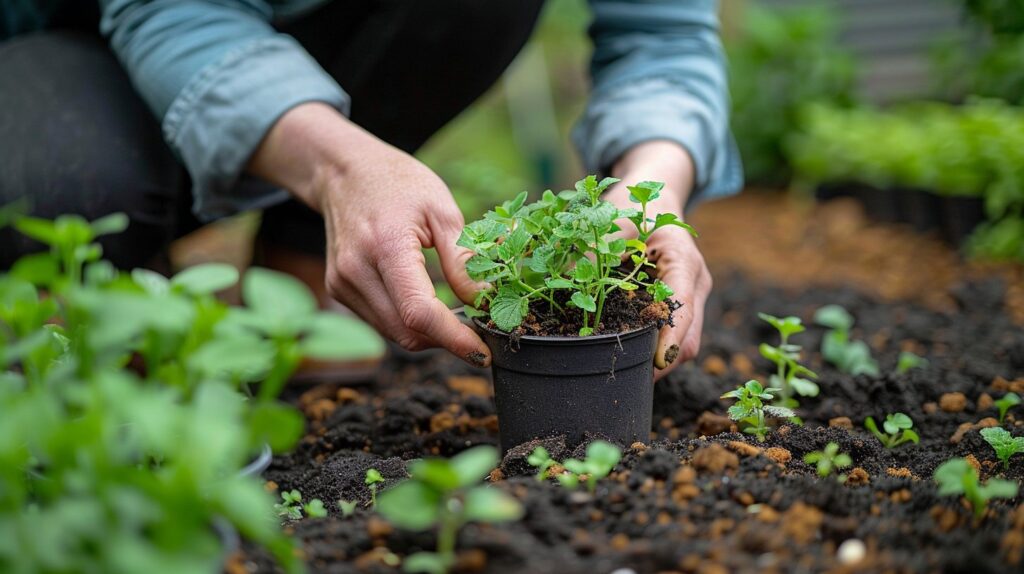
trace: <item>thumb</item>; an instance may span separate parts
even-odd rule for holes
[[[478,292],[484,289],[487,285],[471,280],[465,268],[466,261],[473,256],[473,252],[456,244],[461,233],[463,225],[461,214],[454,218],[448,218],[444,221],[437,221],[432,223],[432,234],[434,246],[439,256],[442,272],[453,291],[464,303],[471,304],[474,300]]]

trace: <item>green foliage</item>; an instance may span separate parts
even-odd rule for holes
[[[839,470],[848,467],[852,465],[852,459],[848,454],[839,452],[839,445],[834,442],[829,442],[822,451],[816,451],[808,453],[803,457],[806,463],[816,465],[816,469],[819,476],[823,478],[827,477],[831,474],[833,470]],[[845,476],[841,476],[839,480],[845,480]]]
[[[793,398],[794,394],[809,397],[818,396],[820,389],[812,379],[817,379],[817,374],[799,363],[802,347],[789,342],[789,337],[805,330],[800,319],[792,316],[781,318],[759,312],[760,318],[774,327],[780,333],[780,343],[777,347],[763,343],[758,347],[761,355],[776,365],[776,372],[770,376],[769,386],[779,393],[780,406],[789,409],[798,406],[798,402]]]
[[[963,495],[972,506],[976,522],[984,516],[987,507],[988,501],[995,498],[1014,498],[1018,492],[1018,486],[1015,482],[992,478],[983,486],[980,482],[978,474],[974,467],[964,458],[954,458],[944,463],[937,468],[934,474],[934,479],[939,485],[939,495],[943,496],[954,495]]]
[[[1009,466],[1009,459],[1014,455],[1020,453],[1024,453],[1024,437],[1014,437],[1007,431],[1000,427],[983,428],[980,432],[982,436],[986,441],[995,451],[999,460],[1003,461],[1004,470],[1008,470]]]
[[[519,520],[523,513],[523,508],[517,500],[499,489],[478,484],[498,462],[497,450],[489,446],[478,446],[463,452],[448,460],[434,458],[415,461],[409,467],[410,478],[381,494],[377,504],[378,512],[398,527],[413,530],[424,530],[438,526],[438,539],[436,552],[421,552],[407,557],[404,564],[405,572],[445,573],[454,565],[456,539],[459,529],[468,522],[483,522],[492,523]]]
[[[643,287],[659,302],[672,295],[672,290],[648,273],[654,268],[647,256],[645,240],[657,229],[668,226],[679,226],[693,233],[692,228],[671,214],[659,214],[652,218],[647,212],[647,203],[658,197],[663,183],[643,182],[629,188],[631,200],[639,204],[641,209],[620,210],[599,196],[618,179],[589,176],[576,184],[576,189],[553,193],[548,189],[537,202],[526,204],[526,191],[487,212],[483,219],[467,224],[457,243],[475,253],[466,263],[467,272],[473,279],[490,283],[490,289],[480,293],[469,314],[475,316],[487,314],[499,329],[510,332],[522,324],[532,301],[545,300],[551,311],[565,311],[556,294],[567,293],[568,305],[582,311],[583,325],[579,336],[591,335],[600,324],[606,298],[614,289],[633,290]],[[611,236],[621,228],[615,222],[627,218],[636,228],[639,238],[629,241]],[[629,272],[620,267],[624,258],[629,258],[635,266]]]
[[[240,472],[265,443],[280,451],[291,447],[304,430],[300,413],[274,399],[302,356],[348,356],[348,337],[359,337],[351,344],[362,345],[366,328],[354,329],[316,311],[311,296],[297,281],[265,270],[252,270],[242,279],[246,308],[229,308],[213,295],[237,282],[238,272],[222,264],[195,266],[169,279],[147,270],[121,273],[103,259],[96,237],[123,230],[128,221],[118,213],[90,223],[73,215],[51,221],[14,215],[5,208],[3,219],[48,246],[48,251],[24,257],[0,277],[0,469],[0,540],[0,571],[213,572],[221,570],[222,544],[210,524],[223,518],[249,540],[265,546],[288,572],[302,570],[289,539],[282,533],[273,512],[273,501],[257,479]],[[311,515],[323,513],[322,505],[310,503],[304,510]],[[260,384],[255,397],[248,392],[250,384]]]
[[[737,39],[726,46],[729,55],[732,129],[740,149],[747,181],[760,184],[781,185],[787,183],[791,171],[784,155],[784,141],[796,129],[802,107],[812,102],[826,102],[839,106],[852,104],[855,70],[852,58],[839,47],[837,17],[828,7],[806,6],[788,10],[760,8],[756,5],[743,7],[743,21]]]
[[[281,491],[281,502],[275,504],[274,509],[278,516],[292,521],[299,520],[303,517],[303,511],[307,517],[315,518],[327,517],[327,512],[322,502],[318,499],[313,499],[307,503],[303,503],[301,494],[298,490]]]
[[[895,413],[893,414],[888,414],[883,424],[884,433],[880,431],[872,417],[868,417],[865,421],[864,426],[887,448],[893,448],[907,442],[919,443],[919,437],[916,432],[912,430],[913,422],[910,417],[902,413]]]
[[[606,477],[612,470],[621,458],[621,450],[615,445],[605,441],[598,440],[589,444],[586,451],[586,458],[582,461],[572,458],[565,460],[563,466],[567,472],[558,477],[559,482],[566,488],[575,488],[581,480],[585,480],[589,491],[593,493],[596,489],[597,481]]]
[[[788,408],[768,404],[781,389],[772,387],[764,388],[757,380],[751,380],[736,389],[721,395],[721,399],[732,398],[736,401],[728,410],[728,416],[733,420],[745,425],[742,429],[745,433],[755,435],[759,442],[763,442],[768,431],[766,417],[787,418],[795,416],[794,412]]]
[[[371,468],[366,471],[364,481],[368,488],[371,496],[370,505],[376,507],[377,498],[378,484],[384,483],[385,479],[378,470],[374,468]]]
[[[902,374],[916,368],[924,368],[929,364],[928,360],[913,353],[908,351],[902,351],[899,356],[897,366],[897,373]]]
[[[815,312],[814,321],[819,325],[829,328],[822,341],[821,352],[824,358],[838,368],[841,372],[853,375],[865,374],[872,376],[879,376],[878,363],[871,357],[870,349],[864,341],[858,340],[851,340],[850,333],[854,323],[853,317],[842,307],[838,305],[826,305]]]
[[[994,401],[994,403],[998,409],[999,415],[998,419],[1001,426],[1004,423],[1005,417],[1009,409],[1021,403],[1021,399],[1019,395],[1013,392],[1009,392],[998,400]]]
[[[536,480],[542,481],[546,478],[548,469],[552,466],[556,464],[556,461],[550,458],[550,455],[546,448],[539,446],[527,457],[527,462],[532,466],[537,468]]]
[[[338,503],[339,510],[342,512],[342,517],[348,517],[352,515],[355,511],[357,507],[358,502],[354,500],[350,501],[343,500],[339,500]]]

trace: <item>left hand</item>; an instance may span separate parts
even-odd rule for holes
[[[647,242],[649,256],[657,266],[659,278],[675,291],[672,298],[683,304],[673,315],[673,325],[666,325],[661,331],[655,356],[656,380],[662,378],[678,365],[695,357],[699,351],[704,315],[704,307],[712,287],[711,275],[693,237],[684,229],[674,226],[666,226],[653,233]],[[660,198],[648,204],[648,214],[672,212],[683,219],[683,208],[693,185],[694,171],[692,160],[684,148],[672,142],[664,141],[652,141],[637,145],[624,154],[613,166],[612,175],[622,181],[606,193],[605,198],[620,208],[637,206],[630,202],[626,185],[634,185],[641,181],[660,181],[666,183]],[[632,229],[632,224],[626,222],[622,229]]]

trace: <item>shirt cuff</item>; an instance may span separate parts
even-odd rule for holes
[[[703,200],[736,194],[743,185],[742,169],[737,148],[728,127],[715,120],[704,104],[684,91],[678,84],[663,78],[649,78],[593,98],[573,131],[572,137],[588,173],[607,172],[615,161],[631,148],[646,141],[665,140],[676,142],[687,150],[695,166],[695,185],[690,197],[690,205]]]
[[[211,220],[245,210],[263,208],[285,200],[288,196],[286,191],[266,184],[258,185],[250,177],[241,185],[242,173],[250,157],[274,123],[287,111],[299,104],[314,101],[327,103],[347,115],[351,99],[341,88],[293,38],[280,34],[245,44],[204,69],[186,85],[172,103],[163,120],[163,135],[190,173],[193,184],[193,210],[202,220]]]

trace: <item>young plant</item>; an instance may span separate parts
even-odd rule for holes
[[[1008,470],[1009,466],[1009,459],[1014,455],[1020,453],[1024,453],[1024,437],[1014,437],[1007,431],[1000,427],[983,428],[980,432],[982,436],[986,441],[995,451],[999,460],[1003,461],[1004,470]]]
[[[628,187],[631,201],[639,204],[640,208],[619,209],[601,198],[601,194],[619,179],[588,177],[576,183],[575,189],[555,194],[548,189],[537,202],[526,204],[526,192],[486,213],[483,219],[466,225],[457,243],[475,253],[465,264],[471,279],[488,282],[492,286],[479,294],[473,307],[466,307],[467,315],[479,317],[488,316],[498,329],[511,332],[522,324],[533,303],[542,302],[535,310],[559,318],[565,318],[567,307],[578,309],[582,316],[580,336],[590,335],[601,328],[606,298],[616,290],[634,291],[643,288],[659,303],[674,294],[667,285],[651,275],[656,265],[648,258],[646,241],[655,230],[668,226],[678,226],[696,235],[692,228],[672,213],[649,215],[648,204],[660,196],[664,183],[644,182]],[[615,221],[628,218],[635,229],[636,239],[625,239],[613,235],[622,230]],[[626,258],[632,262],[631,269],[621,266]]]
[[[283,517],[289,520],[300,520],[303,516],[303,512],[308,516],[314,518],[321,518],[327,516],[327,512],[322,502],[318,499],[312,499],[307,503],[303,503],[301,494],[298,490],[281,491],[281,502],[274,505],[274,509],[279,517]]]
[[[350,501],[343,500],[339,500],[338,503],[339,510],[342,512],[342,517],[348,517],[352,515],[357,507],[358,501],[354,500]]]
[[[367,486],[370,492],[371,497],[369,503],[370,507],[376,507],[377,499],[378,484],[384,483],[385,479],[378,470],[374,468],[371,468],[366,471],[364,482]]]
[[[815,464],[818,475],[823,478],[827,477],[831,474],[833,470],[839,470],[848,467],[852,464],[852,459],[848,454],[839,452],[839,445],[834,442],[829,442],[822,451],[816,451],[808,453],[804,456],[804,461],[809,464]],[[840,480],[845,480],[845,476],[840,476]]]
[[[557,464],[555,460],[551,459],[549,453],[546,448],[539,446],[527,457],[527,462],[538,469],[536,476],[536,481],[543,481],[547,476],[547,472],[550,467]]]
[[[395,525],[410,530],[425,530],[438,526],[437,547],[435,552],[420,552],[407,557],[404,562],[404,571],[437,574],[447,572],[455,563],[455,548],[457,535],[462,526],[469,522],[483,522],[492,523],[518,520],[523,515],[523,508],[517,500],[498,488],[479,485],[480,481],[499,461],[495,447],[477,446],[448,459],[429,458],[413,462],[409,468],[410,478],[381,494],[377,504],[377,511]]]
[[[760,318],[774,327],[780,335],[780,345],[774,346],[763,343],[758,347],[761,355],[776,364],[776,372],[770,376],[769,386],[779,393],[780,406],[789,410],[799,405],[793,397],[794,394],[807,397],[817,396],[820,390],[817,384],[811,380],[818,378],[815,373],[799,363],[802,347],[789,342],[789,337],[805,330],[800,319],[792,316],[781,318],[759,312]]]
[[[939,485],[939,495],[963,495],[973,507],[975,521],[979,521],[984,515],[987,508],[988,501],[994,498],[1014,498],[1018,492],[1018,486],[1015,482],[992,478],[985,485],[981,485],[977,471],[965,458],[954,458],[944,463],[937,468],[934,474],[934,478]]]
[[[585,480],[589,491],[593,493],[596,489],[597,481],[607,476],[621,459],[621,450],[613,444],[599,440],[589,444],[586,451],[586,458],[582,461],[571,458],[564,461],[563,465],[567,472],[558,477],[559,482],[566,488],[575,488],[581,481]]]
[[[998,419],[1001,426],[1004,422],[1005,417],[1009,409],[1021,403],[1021,399],[1019,395],[1013,392],[1009,392],[1000,399],[993,402],[998,409],[999,415]]]
[[[817,324],[830,328],[822,340],[821,352],[824,358],[835,366],[842,372],[852,375],[865,374],[873,376],[879,376],[878,364],[871,356],[870,349],[864,341],[850,339],[850,332],[854,324],[854,318],[842,307],[838,305],[827,305],[815,311],[814,320]]]
[[[913,353],[908,351],[902,351],[899,356],[897,366],[897,373],[902,374],[916,368],[923,368],[930,364],[928,360]]]
[[[763,442],[769,430],[766,423],[767,417],[782,418],[789,418],[795,416],[793,411],[788,408],[768,404],[781,389],[773,387],[765,388],[757,380],[751,380],[732,391],[723,394],[720,398],[731,398],[737,400],[728,410],[728,414],[731,419],[745,425],[743,432],[756,436],[759,442]]]
[[[890,449],[907,442],[919,443],[919,437],[916,432],[912,430],[913,422],[910,417],[902,413],[895,413],[887,415],[883,425],[884,433],[879,430],[873,418],[869,416],[865,421],[864,425],[885,447]]]

